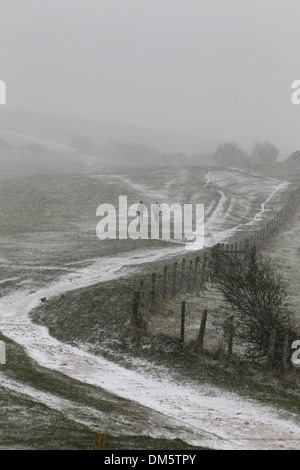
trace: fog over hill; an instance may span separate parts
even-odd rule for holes
[[[208,163],[210,154],[215,144],[210,141],[191,136],[106,123],[70,117],[58,116],[0,108],[0,150],[1,176],[9,177],[40,173],[79,173],[96,172],[115,165],[139,165],[143,166],[172,165]]]
[[[286,164],[295,163],[296,151],[290,158],[286,158],[283,168],[280,162],[268,162],[256,160],[242,150],[233,142],[220,143],[198,137],[155,130],[127,126],[70,117],[16,110],[5,107],[0,109],[0,177],[15,177],[38,174],[83,174],[104,172],[124,167],[154,167],[191,165],[195,166],[208,165],[228,167],[239,167],[250,170],[257,169],[262,165],[264,174],[282,169],[289,174],[289,168],[285,168]]]
[[[67,145],[69,144],[74,135],[84,135],[94,142],[98,147],[102,147],[107,140],[113,139],[122,142],[132,142],[152,146],[158,150],[164,152],[184,152],[182,153],[206,152],[214,150],[217,144],[216,142],[200,137],[157,130],[115,124],[65,116],[54,115],[9,109],[8,106],[0,109],[0,126],[3,130],[15,132],[23,134],[25,139],[26,134],[48,140]]]

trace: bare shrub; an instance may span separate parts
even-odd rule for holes
[[[245,345],[245,354],[249,357],[256,359],[267,358],[271,330],[276,329],[276,340],[274,364],[280,363],[282,356],[284,336],[286,330],[288,331],[290,342],[300,337],[299,327],[295,323],[293,314],[289,307],[289,286],[284,280],[281,274],[276,269],[269,258],[261,255],[256,255],[254,251],[241,260],[232,254],[218,253],[218,269],[214,277],[227,305],[226,312],[222,320],[226,330],[229,316],[234,314],[235,322],[235,335],[240,338]]]

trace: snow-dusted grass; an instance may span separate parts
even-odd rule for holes
[[[294,413],[280,416],[280,412],[258,404],[246,397],[252,393],[256,399],[285,403],[289,399],[289,405],[296,412],[297,399],[293,397],[293,387],[290,394],[278,384],[263,385],[253,381],[247,370],[230,368],[222,371],[223,366],[201,357],[191,357],[191,362],[175,350],[167,352],[166,362],[160,354],[160,361],[151,351],[147,358],[142,356],[139,362],[127,356],[127,367],[120,366],[114,361],[108,360],[101,356],[95,356],[82,349],[64,344],[49,336],[45,328],[32,325],[27,316],[20,317],[20,308],[24,313],[25,306],[24,297],[18,303],[14,303],[6,312],[7,319],[14,311],[12,328],[6,321],[8,333],[25,346],[26,350],[39,364],[85,383],[98,386],[121,397],[126,398],[157,411],[162,415],[163,419],[174,419],[174,436],[179,436],[190,445],[214,448],[230,448],[234,449],[245,448],[297,448],[296,434],[299,427],[293,420],[297,418]],[[221,381],[225,387],[230,383],[233,390],[237,383],[244,398],[213,385],[204,384],[214,379],[216,383]],[[194,370],[187,371],[180,367],[191,367],[192,363],[199,368],[197,377]],[[158,420],[158,427],[161,437],[165,435],[161,424]],[[147,424],[144,432],[149,435],[153,433]],[[259,442],[255,439],[258,431],[263,438]],[[60,404],[68,416],[68,405]],[[107,420],[98,418],[110,430]],[[38,401],[42,399],[37,392],[35,397]],[[55,402],[49,399],[49,405],[55,406]],[[26,308],[31,308],[30,297]],[[276,394],[276,386],[281,391]],[[14,317],[19,319],[17,325]],[[169,362],[170,369],[165,368]],[[173,366],[177,372],[172,373]]]
[[[181,440],[181,432],[190,433],[188,427],[174,420],[168,419],[146,407],[140,406],[92,385],[77,381],[66,375],[42,367],[28,356],[20,345],[0,334],[0,338],[5,341],[7,350],[7,365],[0,365],[0,388],[1,408],[0,449],[12,449],[17,450],[32,449],[90,450],[94,448],[97,432],[109,432],[109,449],[166,449],[170,448],[185,449],[191,447]]]
[[[273,238],[267,245],[264,250],[266,255],[270,256],[282,274],[285,280],[289,283],[290,297],[290,305],[299,321],[300,323],[300,294],[299,290],[300,276],[300,272],[299,268],[300,262],[299,234],[300,228],[300,221],[299,217],[300,211],[298,206],[289,218],[276,237]]]
[[[188,445],[216,448],[295,448],[298,427],[293,420],[295,415],[288,415],[284,419],[276,412],[230,392],[225,392],[215,384],[226,375],[222,385],[229,387],[230,379],[241,387],[247,383],[247,372],[239,382],[235,371],[225,370],[213,364],[206,363],[198,379],[188,376],[179,355],[160,355],[151,359],[151,349],[145,349],[138,362],[129,354],[122,363],[117,364],[118,356],[94,355],[88,349],[87,338],[81,334],[88,329],[97,334],[97,322],[93,323],[88,310],[97,311],[95,306],[101,297],[101,287],[117,298],[123,292],[122,276],[126,286],[128,274],[148,271],[161,260],[185,253],[185,246],[151,241],[109,241],[103,244],[96,238],[95,229],[97,220],[94,214],[99,203],[108,202],[117,204],[118,195],[127,194],[130,201],[136,202],[142,198],[146,204],[162,198],[159,202],[205,203],[207,209],[208,236],[225,239],[238,231],[242,237],[248,222],[260,223],[283,204],[289,188],[277,180],[248,175],[242,172],[217,169],[174,169],[140,170],[105,178],[87,177],[38,177],[11,181],[5,184],[1,206],[4,216],[0,236],[3,257],[1,268],[7,282],[3,282],[3,292],[9,294],[1,299],[2,312],[0,323],[0,330],[25,348],[27,354],[48,369],[115,394],[132,404],[134,410],[146,407],[159,414],[161,420],[155,421],[159,433],[155,434],[148,421],[141,430],[133,418],[128,420],[137,434],[162,439],[181,439]],[[67,323],[62,323],[65,314],[72,329],[73,344],[65,344],[49,334],[47,328],[32,322],[27,314],[39,304],[39,298],[45,296],[51,301],[45,306],[43,322],[52,326],[51,332],[62,340],[67,336]],[[35,393],[36,385],[33,381],[24,391],[25,395],[37,398],[44,404],[45,395]],[[108,298],[100,310],[101,317],[106,314],[108,325],[112,319]],[[215,372],[216,383],[204,386],[205,371]],[[49,407],[70,410],[69,402],[62,401],[60,407],[54,399],[49,399]],[[8,380],[5,388],[20,392],[19,383]],[[58,300],[61,293],[67,294],[68,309]],[[168,362],[175,366],[176,376],[171,375],[167,367]],[[94,305],[79,304],[81,295]],[[274,399],[274,389],[261,394]],[[84,287],[88,290],[74,292],[75,296],[72,301],[73,290]],[[97,286],[98,292],[95,298],[92,285]],[[202,362],[199,358],[193,361],[200,366]],[[105,331],[98,331],[100,340]],[[58,331],[57,319],[62,322]],[[157,449],[160,443],[151,442]],[[257,433],[263,438],[257,442]],[[88,323],[83,329],[84,318]],[[292,399],[290,407],[296,406]],[[16,265],[20,258],[23,264]],[[125,426],[125,435],[130,435]],[[120,316],[118,330],[122,324]]]

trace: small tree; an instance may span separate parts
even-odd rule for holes
[[[236,259],[234,255],[220,252],[218,259],[218,269],[215,275],[215,279],[227,305],[224,323],[225,327],[229,318],[234,312],[235,320],[235,334],[245,343],[245,352],[248,357],[259,359],[265,358],[268,352],[271,329],[276,329],[275,363],[280,363],[282,356],[283,345],[285,330],[289,331],[290,341],[299,338],[299,330],[295,325],[292,313],[289,309],[289,293],[288,284],[283,280],[282,275],[277,272],[270,259],[264,256],[256,256],[254,251],[243,260]]]
[[[277,160],[279,153],[278,149],[272,144],[267,142],[263,142],[265,143],[256,143],[253,148],[251,155],[252,160],[259,163],[273,163]]]
[[[225,166],[238,165],[242,165],[248,163],[248,158],[245,152],[241,149],[238,146],[235,142],[224,142],[219,144],[213,156],[214,161],[216,165]]]

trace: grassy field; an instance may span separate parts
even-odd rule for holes
[[[151,410],[92,386],[72,379],[66,376],[41,367],[27,355],[23,348],[8,338],[0,334],[0,339],[5,341],[7,350],[7,365],[0,365],[0,394],[1,406],[0,449],[63,450],[94,450],[97,432],[109,432],[109,449],[136,449],[189,449],[196,448],[180,440],[178,425]],[[182,433],[187,432],[182,425]]]
[[[191,381],[196,384],[208,383],[276,407],[283,412],[299,413],[299,385],[297,375],[293,374],[288,380],[283,381],[275,374],[267,375],[260,369],[238,360],[227,361],[218,354],[219,338],[214,332],[213,317],[217,315],[220,298],[210,284],[203,290],[186,295],[188,311],[187,343],[183,349],[179,344],[180,304],[182,296],[172,300],[148,320],[149,333],[137,344],[122,340],[130,320],[132,304],[132,294],[143,278],[147,283],[153,270],[162,274],[165,263],[181,259],[175,252],[179,245],[153,240],[108,240],[102,243],[96,236],[96,208],[100,203],[107,202],[117,205],[119,195],[127,194],[129,203],[137,202],[142,196],[146,205],[157,200],[171,202],[205,202],[207,220],[211,222],[209,231],[229,230],[236,226],[241,237],[245,233],[243,224],[252,219],[280,181],[235,170],[227,170],[202,168],[192,169],[161,168],[151,172],[140,169],[120,172],[114,177],[72,175],[39,176],[4,180],[0,188],[0,208],[3,215],[0,231],[1,257],[0,271],[2,297],[16,293],[21,296],[56,283],[60,279],[68,279],[71,287],[62,299],[60,293],[32,311],[31,317],[34,322],[47,326],[51,335],[61,341],[103,356],[125,367],[134,368],[139,361],[158,369],[167,367],[174,380]],[[0,448],[47,449],[90,449],[94,447],[96,432],[104,430],[110,433],[110,449],[192,449],[193,435],[189,429],[148,408],[41,366],[30,358],[22,347],[9,338],[1,336],[7,345],[8,357],[7,364],[0,366],[1,423]],[[204,305],[212,311],[207,337],[212,347],[199,354],[192,347]],[[269,246],[272,253],[288,253],[281,248],[285,243],[284,230],[296,233],[292,249],[297,250],[297,220],[293,219]],[[287,189],[275,194],[267,212],[262,214],[258,224],[262,223],[283,205],[289,193]],[[72,280],[80,276],[99,260],[101,261],[89,286],[71,289]],[[124,267],[115,279],[105,279],[103,273],[112,260]],[[168,250],[167,258],[144,262],[142,255],[152,250],[157,254],[164,249]],[[292,262],[295,252],[290,249],[286,263],[280,268],[296,272],[297,258]],[[272,244],[283,243],[274,248]],[[225,197],[220,199],[220,190]]]

